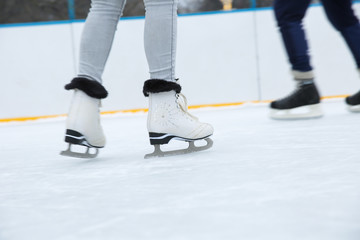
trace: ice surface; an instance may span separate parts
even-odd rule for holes
[[[102,120],[108,142],[106,148],[101,150],[98,158],[90,160],[67,158],[58,154],[67,147],[63,140],[65,129],[64,118],[23,123],[7,123],[0,126],[0,240],[33,239],[37,240],[110,239],[199,240],[226,239],[247,240],[359,240],[360,234],[360,114],[347,113],[342,99],[323,102],[325,116],[320,119],[296,121],[278,121],[267,118],[268,109],[266,105],[257,104],[238,107],[201,109],[192,112],[202,120],[212,123],[215,129],[213,149],[189,155],[144,160],[144,155],[152,151],[146,131],[146,114],[124,114],[103,116]],[[183,147],[180,143],[174,143],[172,147]]]

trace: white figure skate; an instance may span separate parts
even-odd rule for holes
[[[104,147],[106,142],[102,127],[100,123],[100,113],[99,108],[101,103],[99,99],[87,96],[89,95],[80,90],[75,89],[70,109],[67,120],[66,129],[65,142],[69,143],[67,150],[61,152],[60,154],[66,156],[81,158],[95,158],[98,154],[98,149]],[[75,152],[71,150],[71,145],[79,145],[87,147],[86,152]],[[95,153],[90,153],[90,149],[95,149]]]
[[[172,90],[172,91],[153,93],[149,93],[149,107],[147,127],[149,132],[150,142],[154,147],[155,149],[153,153],[145,155],[145,158],[160,157],[183,154],[200,151],[208,149],[213,146],[213,141],[209,138],[213,133],[213,127],[209,124],[200,122],[196,117],[190,114],[187,110],[187,101],[185,96]],[[173,139],[189,142],[188,148],[179,150],[169,151],[162,151],[160,145],[170,143],[168,142]],[[194,142],[203,139],[206,141],[206,145],[199,147],[195,146]]]

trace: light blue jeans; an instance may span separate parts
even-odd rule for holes
[[[146,12],[145,18],[144,41],[145,52],[147,59],[151,79],[161,79],[169,81],[175,81],[175,65],[176,49],[177,27],[177,8],[178,0],[144,0]],[[86,20],[81,39],[80,47],[79,70],[78,75],[102,82],[102,76],[111,48],[119,19],[122,14],[126,0],[92,0],[90,11]]]

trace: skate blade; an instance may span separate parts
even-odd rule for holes
[[[318,118],[323,116],[323,112],[321,108],[320,104],[313,104],[315,105],[310,105],[298,107],[299,108],[289,109],[283,110],[271,109],[270,114],[269,113],[270,118],[278,120],[290,120],[307,119]]]
[[[73,144],[69,144],[68,149],[60,152],[60,155],[69,157],[80,158],[88,159],[95,158],[98,156],[99,151],[97,148],[93,148],[95,149],[95,153],[90,153],[90,149],[88,146],[86,152],[84,153],[71,151],[71,145]]]
[[[210,148],[213,146],[213,142],[212,139],[208,138],[207,138],[203,140],[205,140],[207,144],[199,147],[195,146],[194,141],[188,142],[189,144],[188,148],[171,151],[162,151],[159,144],[154,145],[154,152],[149,154],[147,154],[143,157],[146,159],[158,157],[164,157],[180,155],[197,152],[209,149]]]
[[[360,105],[358,105],[352,106],[348,105],[348,110],[351,112],[356,113],[360,113]]]

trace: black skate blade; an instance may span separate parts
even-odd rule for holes
[[[69,157],[80,158],[87,159],[96,158],[98,155],[99,151],[97,148],[93,148],[95,149],[95,153],[90,153],[90,149],[91,148],[87,147],[86,153],[78,152],[71,151],[71,143],[69,143],[68,149],[60,152],[60,155]]]
[[[205,140],[207,144],[199,147],[195,146],[194,141],[188,142],[189,144],[188,148],[184,149],[175,150],[171,151],[162,151],[159,144],[154,145],[154,152],[149,154],[147,154],[143,157],[146,159],[158,157],[167,157],[171,156],[182,155],[197,152],[206,150],[212,147],[213,146],[213,142],[212,139],[208,138],[207,138],[203,140]]]

